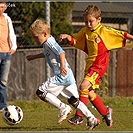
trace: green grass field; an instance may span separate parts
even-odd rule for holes
[[[54,107],[50,105],[49,104],[39,100],[33,100],[29,101],[19,101],[9,102],[8,105],[11,104],[17,105],[21,107],[23,111],[24,115],[23,120],[18,125],[10,126],[3,122],[2,115],[0,115],[0,131],[89,131],[87,130],[86,129],[86,119],[85,119],[83,124],[82,125],[74,126],[69,124],[66,119],[61,125],[58,125],[57,122],[57,118],[58,110]],[[111,127],[106,126],[105,122],[102,122],[102,118],[95,109],[91,109],[92,104],[88,104],[88,106],[93,113],[98,117],[101,119],[101,124],[92,131],[133,131],[133,125],[132,127],[133,121],[133,98],[129,98],[119,97],[116,98],[103,98],[103,102],[107,105],[113,108],[113,126]],[[74,108],[73,111],[68,117],[69,118],[73,116],[75,112]]]

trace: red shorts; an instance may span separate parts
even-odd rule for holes
[[[93,90],[94,89],[99,88],[100,81],[101,77],[100,76],[97,72],[91,71],[86,75],[85,75],[84,79],[89,81],[92,85]]]

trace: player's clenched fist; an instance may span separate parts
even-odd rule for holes
[[[67,34],[60,34],[58,38],[58,42],[60,42],[64,39],[68,39],[66,40],[71,41],[71,36]]]

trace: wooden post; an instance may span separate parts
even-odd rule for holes
[[[116,55],[116,51],[118,50],[112,50],[111,53],[111,61],[110,65],[111,69],[111,88],[109,88],[110,90],[110,96],[114,97],[116,93],[116,61],[117,63]]]

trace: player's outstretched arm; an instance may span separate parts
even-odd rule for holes
[[[43,58],[46,57],[42,54],[37,54],[35,55],[30,55],[26,56],[26,59],[29,61],[39,58]]]
[[[128,33],[127,34],[127,39],[132,40],[133,42],[133,35],[132,35]]]

